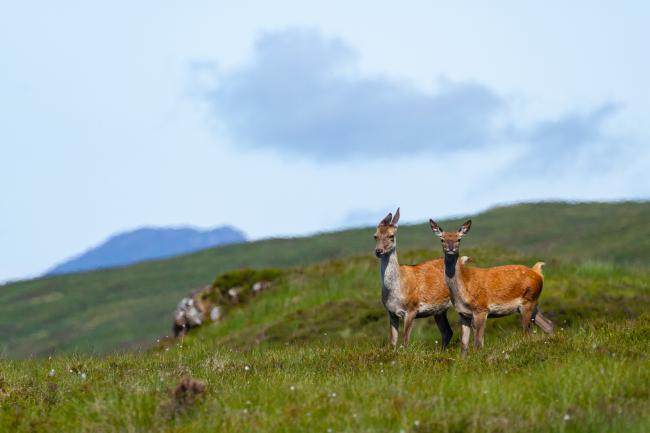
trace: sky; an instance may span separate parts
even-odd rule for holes
[[[650,195],[650,58],[647,43],[650,39],[650,2],[541,2],[493,1],[489,3],[421,1],[236,2],[196,1],[26,2],[1,2],[0,8],[0,281],[31,277],[119,232],[143,226],[237,226],[253,239],[293,235],[373,224],[400,205],[403,223],[473,213],[498,204],[540,200],[606,200],[647,199]]]

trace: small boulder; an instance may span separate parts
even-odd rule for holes
[[[203,315],[202,306],[192,298],[186,297],[181,300],[177,306],[174,316],[174,323],[173,330],[176,337],[186,334],[189,329],[202,325]]]
[[[211,309],[210,314],[210,320],[214,322],[218,321],[222,316],[223,315],[222,308],[219,306],[215,306]]]
[[[258,281],[253,284],[251,291],[253,295],[256,295],[262,292],[267,290],[271,287],[271,283],[268,281]]]
[[[232,287],[234,288],[230,288],[227,292],[228,300],[230,304],[238,304],[240,300],[240,298],[239,294],[240,288]]]

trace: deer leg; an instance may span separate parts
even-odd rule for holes
[[[397,345],[398,336],[399,332],[399,317],[394,314],[389,312],[390,334],[390,342],[393,348],[395,349]]]
[[[453,331],[449,323],[447,316],[447,311],[439,314],[434,315],[435,320],[441,334],[442,340],[442,349],[446,348],[451,340],[453,335]]]
[[[484,336],[485,324],[487,317],[487,312],[478,312],[473,314],[473,323],[475,331],[475,349],[482,349],[484,345]]]
[[[416,314],[415,311],[408,311],[405,316],[404,323],[404,347],[406,348],[408,345],[412,328]]]
[[[554,335],[554,326],[552,322],[548,319],[536,308],[536,309],[533,315],[533,319],[534,323],[540,327],[544,332],[550,335]]]
[[[520,309],[521,319],[521,323],[524,335],[526,336],[530,335],[531,321],[533,316],[533,312],[535,307],[531,307],[530,305],[523,305]]]
[[[468,351],[471,331],[471,323],[472,321],[470,317],[462,315],[460,315],[461,329],[461,353],[465,355]]]

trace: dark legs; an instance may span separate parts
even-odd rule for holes
[[[453,331],[447,318],[446,310],[445,312],[433,315],[437,326],[441,334],[443,348],[447,347],[451,340],[453,335]],[[396,348],[399,335],[399,316],[388,312],[390,327],[390,342],[394,349]],[[406,312],[404,319],[404,346],[407,347],[409,342],[414,322],[416,315],[416,311]]]
[[[449,343],[452,339],[453,333],[452,329],[447,318],[447,311],[439,314],[434,315],[435,320],[438,328],[441,334],[442,340],[442,348],[446,348]]]

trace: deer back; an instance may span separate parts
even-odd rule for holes
[[[489,268],[477,268],[461,266],[461,271],[460,275],[463,280],[466,290],[470,295],[484,305],[504,303],[520,298],[531,301],[537,299],[541,292],[543,284],[543,277],[532,269],[522,265],[508,265]]]

